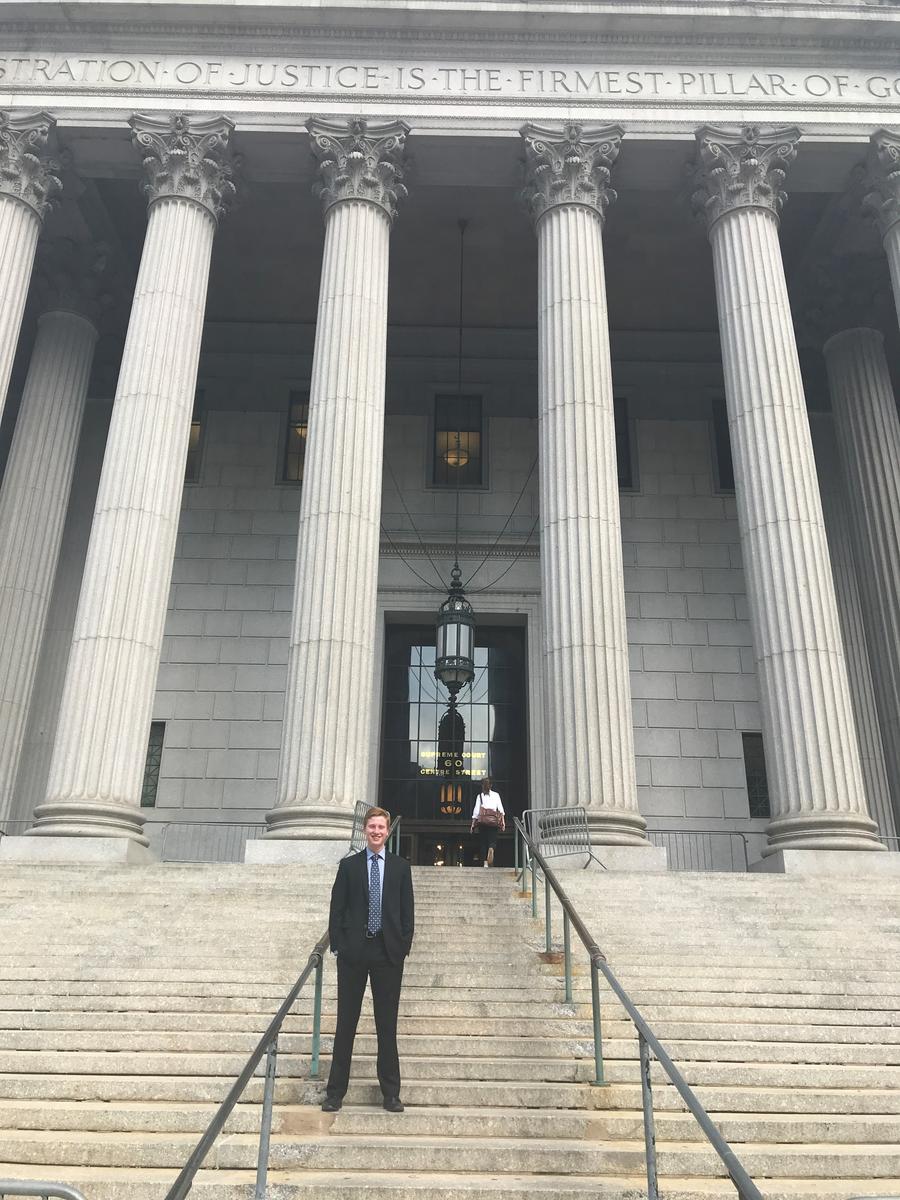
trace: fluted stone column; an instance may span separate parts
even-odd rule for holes
[[[734,460],[738,513],[759,684],[773,817],[769,824],[767,854],[782,852],[776,861],[787,864],[790,851],[882,849],[868,815],[808,420],[778,237],[778,214],[782,205],[785,170],[795,156],[798,130],[761,131],[750,126],[735,132],[707,127],[698,131],[695,203],[707,220],[712,248],[729,423]]]
[[[63,240],[54,245],[40,267],[44,312],[40,318],[0,497],[0,820],[11,813],[12,794],[60,547],[97,332],[96,283],[103,260],[93,248]]]
[[[232,124],[224,118],[201,120],[178,115],[171,118],[133,117],[133,140],[143,159],[149,208],[148,225],[125,344],[62,699],[46,802],[37,808],[32,834],[128,839],[145,846],[139,805],[148,734],[173,560],[206,299],[211,252],[216,223],[233,194],[228,145]]]
[[[637,807],[610,351],[602,240],[604,215],[615,194],[608,184],[623,132],[618,127],[583,129],[575,124],[548,130],[534,125],[522,128],[528,166],[524,200],[534,220],[538,240],[539,438],[541,557],[549,778],[555,804],[587,808],[592,841],[612,846],[647,846],[645,823]]]
[[[892,807],[882,736],[872,677],[868,644],[860,597],[846,497],[846,488],[831,415],[819,413],[809,415],[840,622],[847,665],[864,782],[869,811],[883,836],[895,836],[897,828]]]
[[[60,168],[47,154],[48,136],[55,122],[47,113],[28,114],[0,113],[0,416],[4,408],[29,286],[38,238],[47,208],[62,187],[55,172]]]
[[[847,485],[846,491],[868,639],[872,652],[872,673],[881,725],[890,734],[883,741],[895,817],[900,809],[900,676],[900,424],[881,332],[871,328],[850,328],[836,334],[825,343],[824,351],[838,445]]]
[[[889,266],[896,309],[900,321],[900,136],[882,128],[871,136],[868,166],[868,185],[870,190],[864,198],[864,206],[876,220]]]
[[[51,600],[47,614],[13,794],[11,817],[15,829],[24,829],[31,822],[35,809],[46,797],[48,776],[79,595],[113,400],[95,400],[89,397],[85,408],[68,509],[64,526]]]
[[[310,395],[309,427],[305,460],[277,807],[267,815],[267,837],[325,844],[294,849],[294,854],[327,856],[345,848],[356,801],[366,797],[368,755],[373,728],[374,676],[387,324],[389,236],[398,201],[405,195],[400,167],[408,128],[400,122],[375,127],[362,120],[335,123],[312,120],[308,127],[319,168],[326,229]],[[276,853],[264,843],[251,843],[247,859]]]

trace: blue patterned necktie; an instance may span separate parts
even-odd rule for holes
[[[367,928],[369,933],[375,934],[381,930],[381,903],[380,894],[381,886],[379,865],[380,855],[371,855],[368,916]]]

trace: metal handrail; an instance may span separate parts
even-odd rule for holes
[[[254,1200],[265,1200],[275,1081],[277,1070],[277,1045],[282,1026],[311,972],[316,971],[310,1068],[310,1078],[318,1078],[324,957],[329,945],[329,933],[327,929],[311,951],[306,965],[247,1060],[243,1069],[213,1117],[182,1170],[165,1196],[165,1200],[184,1200],[191,1188],[196,1174],[263,1058],[267,1055]],[[391,824],[387,840],[397,845],[401,816]],[[343,857],[356,852],[352,846]]]
[[[61,1184],[37,1181],[30,1182],[0,1179],[0,1200],[8,1196],[17,1196],[40,1197],[47,1200],[52,1197],[58,1200],[85,1200],[83,1194],[74,1188]]]
[[[529,837],[519,819],[515,817],[515,824],[534,862],[539,866],[544,876],[546,910],[549,916],[549,887],[555,893],[563,909],[566,948],[567,1000],[571,1000],[571,972],[568,942],[568,925],[574,927],[590,957],[595,1043],[595,1059],[598,1077],[595,1082],[602,1083],[602,1052],[599,1047],[600,1035],[598,972],[602,973],[633,1023],[638,1033],[648,1190],[648,1200],[659,1200],[652,1093],[650,1073],[650,1050],[657,1059],[722,1162],[741,1200],[764,1200],[761,1193],[645,1020],[611,969],[605,956],[593,938],[543,856]]]

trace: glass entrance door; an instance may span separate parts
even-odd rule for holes
[[[472,807],[483,776],[490,776],[508,814],[520,815],[528,804],[524,627],[480,626],[476,637],[474,682],[460,693],[455,720],[448,711],[449,694],[434,677],[435,651],[433,626],[389,625],[386,632],[384,704],[379,803],[392,812],[403,816],[401,850],[412,862],[424,865],[481,865],[477,838],[469,835]],[[513,862],[512,837],[508,834],[500,838],[495,862],[502,866]]]

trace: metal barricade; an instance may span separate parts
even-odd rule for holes
[[[0,1180],[0,1200],[5,1200],[6,1197],[40,1197],[44,1200],[85,1200],[83,1194],[75,1188],[60,1184],[38,1181]]]
[[[602,860],[595,855],[591,845],[585,806],[549,807],[528,809],[523,812],[523,822],[528,837],[546,859],[567,856],[577,856],[583,859],[581,866],[586,869],[592,861],[605,870]],[[532,861],[531,866],[532,880],[534,884],[535,867]],[[523,871],[527,852],[523,846]]]
[[[364,847],[365,843],[364,820],[365,814],[371,806],[370,801],[358,801],[355,806],[353,822],[350,840],[350,851],[359,851]]]
[[[740,831],[723,830],[683,829],[666,830],[648,830],[647,835],[651,843],[666,849],[668,869],[678,871],[745,872],[749,870],[749,847],[747,835]]]
[[[586,811],[583,806],[534,808],[523,811],[523,818],[528,836],[546,859],[569,855],[580,855],[585,857],[585,866],[595,857],[592,853]]]

